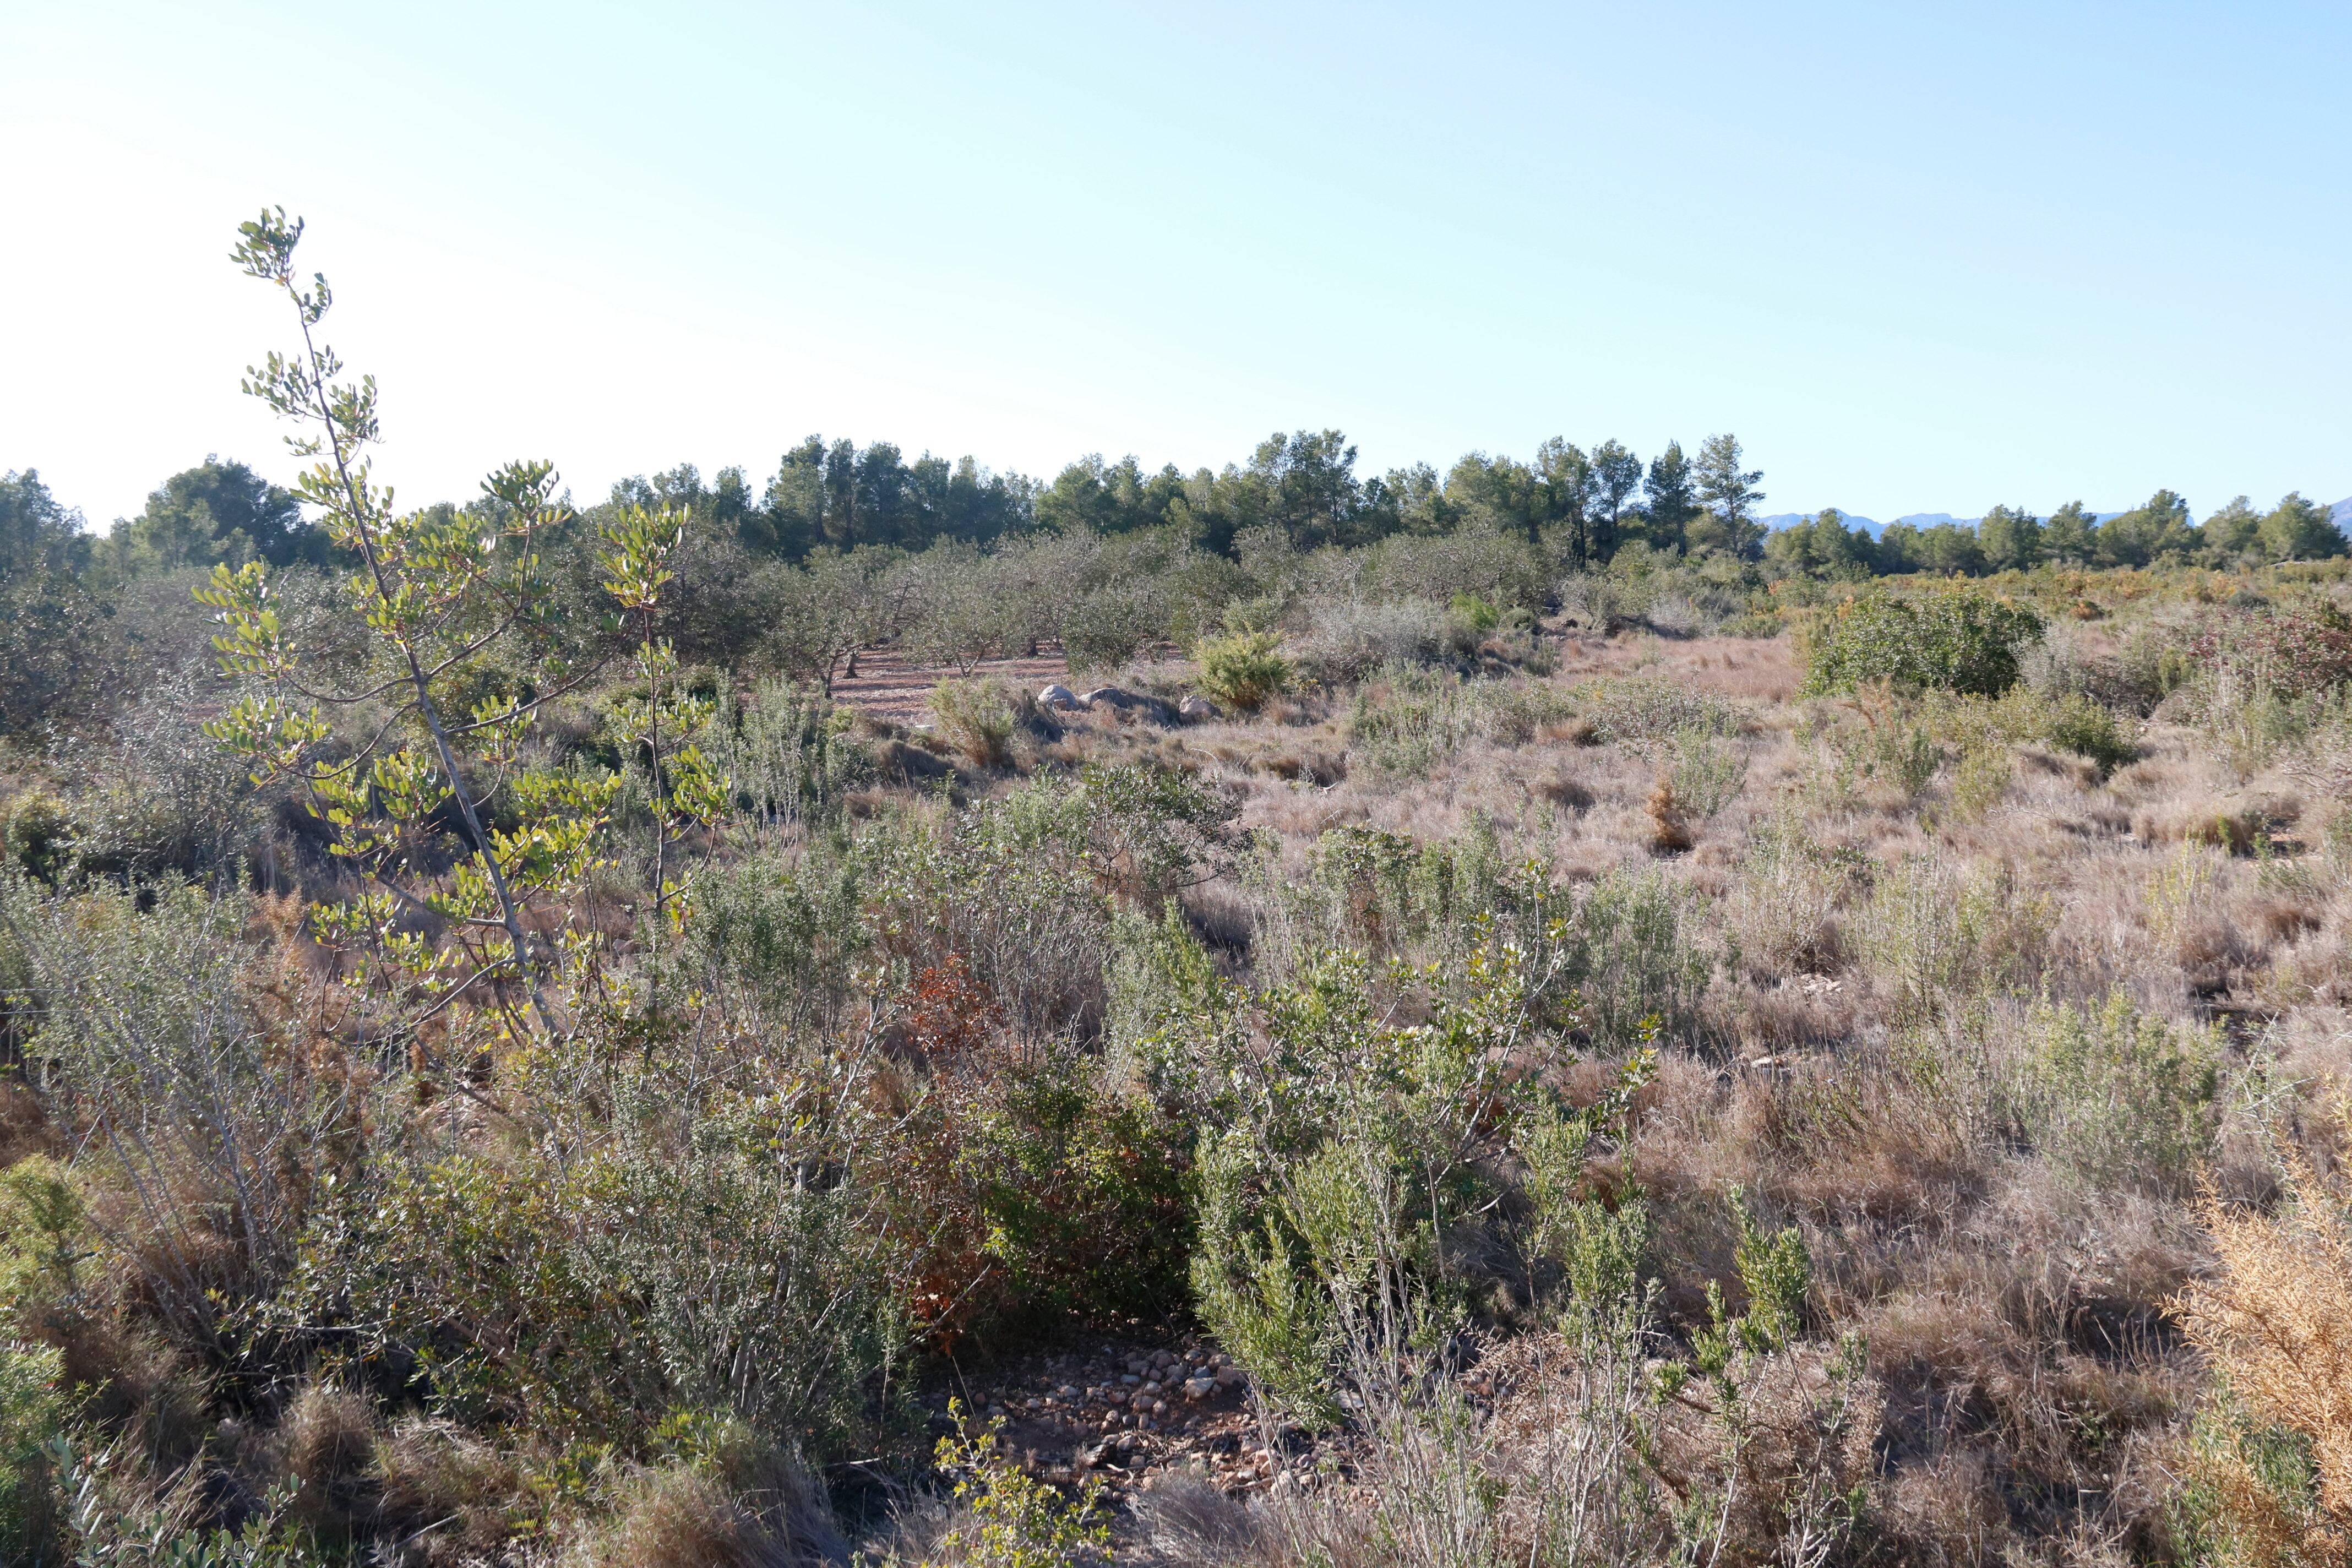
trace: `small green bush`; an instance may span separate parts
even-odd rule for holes
[[[1221,638],[1203,639],[1192,651],[1203,691],[1212,699],[1242,711],[1254,711],[1289,688],[1293,675],[1290,661],[1279,651],[1279,638],[1273,633],[1245,631]]]
[[[2095,763],[2103,777],[2138,757],[2138,747],[2126,735],[2115,712],[2084,694],[2075,693],[2049,703],[2039,738],[2056,748],[2082,756]]]
[[[1388,777],[1420,777],[1480,738],[1503,746],[1525,746],[1548,724],[1566,718],[1572,709],[1559,687],[1548,682],[1505,679],[1463,679],[1450,670],[1401,664],[1389,667],[1358,689],[1349,725],[1350,766]]]
[[[45,791],[35,790],[18,797],[8,813],[5,829],[5,847],[7,859],[14,862],[26,876],[54,886],[72,865],[77,830],[67,805]]]
[[[1948,1005],[2001,984],[2029,984],[2038,973],[2057,913],[2049,899],[2021,890],[2007,874],[1969,877],[1954,864],[1932,855],[1907,857],[1874,871],[1872,895],[1851,923],[1856,954],[1873,971],[1894,1023],[1907,1027],[1943,1015]]]
[[[2014,743],[2036,743],[2081,756],[2095,764],[2102,777],[2138,756],[2138,749],[2115,711],[2081,690],[2050,695],[2020,683],[1997,700],[1946,693],[1928,693],[1908,711],[1921,732],[1958,750],[1964,763],[1971,754]]]
[[[1621,678],[1601,678],[1578,687],[1573,694],[1598,742],[1617,744],[1674,738],[1686,732],[1725,738],[1738,733],[1742,723],[1738,710],[1718,696],[1661,678],[1637,675]]]
[[[1481,1247],[1474,1238],[1496,1211],[1501,1159],[1523,1111],[1559,1143],[1559,1108],[1538,1086],[1540,1074],[1512,1080],[1503,1064],[1542,1060],[1559,1047],[1538,1021],[1555,1009],[1541,1001],[1561,954],[1523,948],[1490,926],[1486,942],[1458,962],[1414,975],[1392,971],[1386,984],[1408,986],[1420,1024],[1402,1025],[1360,954],[1328,952],[1295,984],[1250,995],[1215,983],[1166,1016],[1152,1069],[1169,1099],[1185,1100],[1201,1127],[1192,1296],[1202,1318],[1278,1407],[1310,1427],[1342,1420],[1351,1381],[1359,1396],[1384,1376],[1362,1358],[1432,1352],[1462,1323]],[[1574,1159],[1595,1129],[1588,1128],[1548,1166],[1550,1196],[1563,1200],[1575,1187]]]
[[[51,1300],[70,1295],[78,1285],[77,1263],[87,1255],[87,1214],[79,1186],[69,1168],[46,1155],[34,1153],[12,1166],[0,1178],[0,1299],[21,1309],[29,1300]]]
[[[1714,963],[1696,943],[1698,915],[1695,899],[1684,887],[1653,867],[1635,870],[1617,868],[1582,887],[1559,931],[1563,960],[1561,981],[1575,987],[1581,1002],[1582,1023],[1595,1047],[1606,1052],[1631,1048],[1660,1032],[1671,1039],[1689,1037]]]
[[[1877,592],[1849,601],[1810,627],[1802,649],[1808,669],[1803,693],[1823,696],[1883,682],[1902,689],[1938,689],[1995,697],[2008,690],[2020,678],[2019,652],[2042,634],[2043,623],[2036,614],[1975,589],[1939,590],[1914,600]]]
[[[1963,752],[1954,770],[1951,802],[1953,812],[1960,821],[1979,820],[2006,795],[2014,779],[2014,763],[2009,747],[1997,740],[1986,744],[1972,746]]]
[[[1745,782],[1748,761],[1737,744],[1714,737],[1702,729],[1692,726],[1675,735],[1674,758],[1669,776],[1677,801],[1698,818],[1715,816],[1738,796]]]
[[[1454,595],[1449,607],[1454,620],[1474,633],[1481,634],[1495,629],[1501,622],[1501,614],[1495,606],[1476,594],[1465,592]]]
[[[937,721],[940,736],[969,762],[979,767],[1000,767],[1012,761],[1011,742],[1016,727],[1015,709],[999,682],[951,679],[940,681],[929,694],[929,704]]]
[[[845,794],[872,772],[872,757],[851,739],[852,709],[834,704],[820,689],[775,679],[761,681],[748,704],[725,703],[718,742],[738,805],[766,822],[820,825],[837,817]]]
[[[975,1433],[960,1400],[950,1400],[950,1413],[958,1433],[940,1438],[935,1454],[936,1468],[954,1481],[954,1498],[966,1508],[977,1529],[951,1531],[941,1542],[947,1555],[940,1562],[964,1568],[1066,1568],[1108,1558],[1110,1534],[1100,1478],[1089,1478],[1076,1501],[1066,1500],[1051,1484],[1024,1471],[1002,1442],[1002,1417]]]
[[[2041,1007],[2030,1018],[2023,1055],[2009,1077],[2008,1115],[2015,1130],[2070,1174],[2096,1190],[2136,1188],[2177,1194],[2187,1190],[2213,1135],[2220,1095],[2221,1047],[2213,1031],[2173,1024],[2141,1012],[2119,994],[2095,1010]]]

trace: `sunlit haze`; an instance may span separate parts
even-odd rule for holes
[[[583,500],[621,476],[688,462],[766,473],[811,431],[1045,476],[1085,452],[1222,468],[1276,429],[1341,427],[1360,446],[1360,471],[1616,436],[1640,452],[1737,431],[1779,512],[2126,507],[2168,485],[2203,515],[2235,494],[2352,494],[2352,147],[2340,90],[2352,68],[2352,9],[2315,5],[1131,7],[16,5],[0,11],[7,374],[0,376],[0,468],[32,468],[100,527],[208,451],[246,458],[282,483],[296,467],[237,375],[291,330],[281,302],[226,261],[236,221],[274,202],[310,220],[302,258],[337,287],[329,340],[383,384],[388,440],[380,467],[411,501],[465,497],[502,459],[551,457]]]

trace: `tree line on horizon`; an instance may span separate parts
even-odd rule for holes
[[[1555,437],[1526,461],[1470,452],[1442,475],[1426,463],[1360,478],[1356,449],[1338,429],[1272,435],[1242,464],[1192,472],[1088,454],[1048,481],[925,454],[910,462],[895,444],[810,437],[786,452],[764,485],[730,465],[707,479],[694,463],[615,482],[605,505],[670,504],[754,556],[803,562],[820,552],[880,548],[918,552],[942,542],[985,546],[1012,534],[1160,532],[1228,557],[1251,530],[1274,530],[1293,551],[1361,548],[1397,535],[1444,536],[1470,527],[1545,542],[1566,572],[1605,566],[1629,543],[1654,552],[1731,555],[1784,574],[1843,579],[1911,573],[1976,575],[2048,563],[2094,568],[2327,558],[2347,548],[2326,506],[2292,492],[2265,512],[2240,495],[2199,523],[2182,496],[2165,488],[2141,506],[2101,521],[2077,500],[2044,517],[2002,504],[1974,521],[1888,525],[1875,537],[1832,507],[1774,531],[1757,520],[1761,472],[1748,470],[1736,437],[1712,436],[1693,458],[1675,441],[1646,463],[1613,437],[1586,450]],[[164,479],[139,513],[98,534],[29,469],[0,476],[0,582],[58,572],[103,586],[177,569],[258,559],[277,567],[325,564],[332,550],[293,496],[239,460],[211,457]]]
[[[1614,438],[1586,451],[1558,437],[1542,444],[1529,462],[1471,452],[1443,475],[1425,463],[1368,479],[1357,475],[1357,448],[1338,430],[1270,436],[1245,463],[1185,474],[1172,463],[1150,472],[1132,455],[1110,463],[1096,453],[1068,464],[1052,482],[926,455],[909,462],[897,445],[810,437],[788,451],[763,487],[732,466],[706,478],[693,463],[614,483],[605,505],[672,505],[758,556],[802,561],[820,552],[877,547],[919,552],[941,542],[985,545],[1011,534],[1169,531],[1197,547],[1229,555],[1253,529],[1276,529],[1293,549],[1360,548],[1396,534],[1443,535],[1471,525],[1561,542],[1571,568],[1605,564],[1621,546],[1638,540],[1660,550],[1717,550],[1755,559],[1765,533],[1753,510],[1763,496],[1734,436],[1711,437],[1694,459],[1674,442],[1646,465]],[[240,461],[213,457],[164,480],[141,513],[97,534],[29,469],[0,479],[0,577],[37,567],[119,582],[156,572],[258,559],[278,567],[324,562],[330,546],[304,520],[298,499]]]

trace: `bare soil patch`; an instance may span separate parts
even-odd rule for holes
[[[929,721],[929,694],[941,681],[962,674],[953,667],[921,665],[896,650],[868,650],[859,656],[857,677],[835,680],[833,695],[835,701],[849,704],[874,717],[902,725]],[[982,662],[973,672],[974,679],[998,678],[1015,687],[1034,690],[1049,683],[1067,683],[1068,661],[1058,649],[1042,649],[1037,657],[993,659]]]

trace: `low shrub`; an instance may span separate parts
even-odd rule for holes
[[[1746,780],[1748,761],[1737,744],[1717,737],[1695,725],[1675,734],[1670,779],[1675,797],[1684,810],[1699,818],[1712,817],[1737,798]]]
[[[1493,940],[1473,958],[1409,985],[1423,1024],[1402,1025],[1380,1005],[1365,962],[1346,953],[1325,954],[1297,984],[1252,995],[1214,984],[1191,1006],[1171,1010],[1154,1047],[1161,1092],[1184,1100],[1202,1128],[1193,1293],[1202,1317],[1283,1412],[1313,1426],[1340,1419],[1342,1385],[1378,1386],[1393,1358],[1432,1351],[1461,1320],[1478,1250],[1472,1238],[1496,1200],[1496,1165],[1523,1099],[1532,1107],[1543,1094],[1504,1075],[1507,1061],[1535,1062],[1559,1047],[1537,1007],[1557,955]]]
[[[1449,605],[1449,616],[1457,625],[1475,635],[1482,635],[1497,627],[1502,623],[1502,613],[1476,593],[1462,592],[1454,595]]]
[[[1631,676],[1596,679],[1577,687],[1570,695],[1581,717],[1591,726],[1592,739],[1601,743],[1623,743],[1665,740],[1686,733],[1722,738],[1737,734],[1742,725],[1739,712],[1733,705],[1714,694],[1658,677]]]
[[[1292,643],[1301,670],[1328,689],[1355,684],[1382,667],[1416,665],[1438,657],[1445,635],[1445,618],[1426,600],[1404,599],[1386,602],[1333,601],[1314,605],[1308,610],[1307,629]]]
[[[1808,626],[1801,647],[1808,674],[1802,689],[1808,696],[1843,692],[1883,681],[1899,689],[1937,689],[1997,697],[2020,680],[2020,651],[2042,634],[2043,622],[2034,613],[1974,588],[1935,590],[1913,600],[1877,591],[1848,601]]]
[[[954,1499],[967,1516],[943,1536],[941,1563],[963,1568],[1068,1568],[1109,1557],[1110,1535],[1100,1478],[1089,1478],[1076,1500],[1068,1500],[1049,1484],[1028,1473],[1006,1450],[1000,1417],[975,1433],[960,1400],[951,1400],[949,1414],[958,1431],[939,1440],[934,1458],[936,1468],[952,1482]]]
[[[438,1408],[463,1420],[513,1425],[554,1444],[600,1442],[640,1451],[665,1412],[682,1407],[730,1411],[767,1438],[829,1458],[854,1451],[887,1424],[916,1239],[886,1225],[887,1173],[856,1158],[872,1145],[871,1061],[824,1062],[827,1074],[772,1093],[739,1062],[730,1079],[682,1088],[688,1061],[656,1046],[600,1075],[607,1098],[595,1109],[572,1104],[564,1091],[592,1062],[545,1052],[523,1089],[570,1112],[541,1147],[495,1159],[474,1153],[394,1158],[323,1194],[304,1232],[299,1267],[262,1322],[278,1333],[335,1329],[335,1341],[416,1371]]]
[[[1604,633],[1614,632],[1639,622],[1649,605],[1649,596],[1637,583],[1606,574],[1576,574],[1562,580],[1556,593],[1564,615],[1583,627]]]
[[[2171,1024],[2139,1011],[2119,994],[2093,1010],[2044,1005],[2025,1019],[2023,1050],[2009,1073],[2006,1092],[2008,1118],[2019,1136],[2045,1153],[2060,1169],[2095,1190],[2137,1189],[2184,1194],[2211,1142],[2219,1110],[2221,1045],[2212,1031]]]
[[[1546,725],[1566,718],[1573,708],[1569,699],[1550,683],[1507,679],[1465,680],[1448,669],[1392,665],[1360,687],[1348,723],[1351,762],[1378,776],[1421,777],[1475,741],[1485,740],[1507,746],[1525,745]]]
[[[1563,952],[1559,985],[1572,987],[1578,996],[1581,1031],[1602,1053],[1625,1052],[1654,1037],[1686,1040],[1692,1037],[1699,1003],[1714,967],[1714,957],[1699,944],[1701,911],[1696,895],[1656,868],[1616,870],[1582,886],[1566,909],[1547,909],[1563,922],[1557,936]]]
[[[1860,879],[1856,863],[1819,847],[1797,816],[1784,816],[1752,833],[1739,885],[1730,911],[1741,957],[1751,969],[1770,979],[1802,973],[1830,973],[1843,965],[1844,954],[1837,908]]]
[[[2286,698],[2308,697],[2352,681],[2352,618],[2322,599],[2298,608],[2273,607],[2217,615],[2200,625],[2183,649],[2191,669],[2231,663],[2259,671],[2259,684]]]
[[[1203,691],[1214,700],[1243,712],[1255,712],[1269,700],[1290,689],[1293,674],[1291,663],[1280,651],[1280,638],[1272,633],[1243,631],[1225,637],[1206,639],[1194,647],[1193,655]]]
[[[766,823],[821,826],[838,817],[844,797],[873,773],[872,757],[851,739],[852,710],[833,703],[818,689],[779,679],[761,681],[749,702],[738,709],[730,701],[722,712],[715,741],[739,806]]]
[[[5,825],[5,857],[26,876],[53,887],[71,870],[78,831],[68,805],[47,791],[33,788],[11,802]]]
[[[1827,771],[1815,780],[1817,787],[1832,797],[1844,797],[1863,787],[1894,790],[1906,802],[1918,796],[1932,783],[1944,759],[1932,724],[1907,704],[1884,692],[1864,693],[1833,705],[1816,705],[1796,727],[1796,738],[1823,747],[1816,762]]]
[[[2182,649],[2190,669],[2172,704],[2204,733],[2217,752],[2242,777],[2251,776],[2317,731],[2344,726],[2347,705],[2352,705],[2352,622],[2324,602],[2303,613],[2274,609],[2225,616],[2204,624]]]
[[[904,1108],[880,1139],[894,1230],[920,1241],[908,1304],[917,1328],[938,1348],[1045,1321],[1093,1322],[1148,1313],[1182,1289],[1188,1162],[1184,1135],[1146,1097],[1130,1092],[1115,1066],[1066,1039],[1023,1043],[1007,1036],[1000,1010],[959,965],[948,964],[918,974],[905,1002],[906,1043],[921,1066]]]
[[[1019,723],[1015,702],[1002,683],[992,680],[946,679],[934,686],[928,702],[938,722],[941,737],[975,767],[996,768],[1012,763],[1012,741]]]
[[[1996,740],[1964,748],[1954,768],[1951,786],[1950,805],[1952,816],[1963,822],[1980,819],[2008,794],[2015,777],[2015,764],[2008,744]]]
[[[742,1016],[785,1030],[827,1026],[840,1019],[855,991],[856,965],[869,953],[873,939],[865,921],[866,877],[861,857],[823,843],[796,857],[770,852],[709,869],[698,879],[687,922],[688,954],[712,994],[730,998]]]
[[[0,1553],[12,1562],[39,1562],[55,1522],[53,1445],[62,1431],[74,1402],[66,1388],[62,1352],[51,1347],[0,1339]]]
[[[1865,961],[1886,1002],[1891,1021],[1900,1026],[1916,1025],[1943,1015],[1949,1005],[1999,985],[2030,984],[2046,960],[2049,937],[2058,915],[2050,900],[2020,889],[2005,871],[1971,877],[1936,855],[1909,856],[1875,872],[1870,899],[1851,924],[1857,955]]]
[[[2080,692],[2045,703],[2035,737],[2056,748],[2085,758],[2096,766],[2102,778],[2137,758],[2140,750],[2127,735],[2113,710]]]

